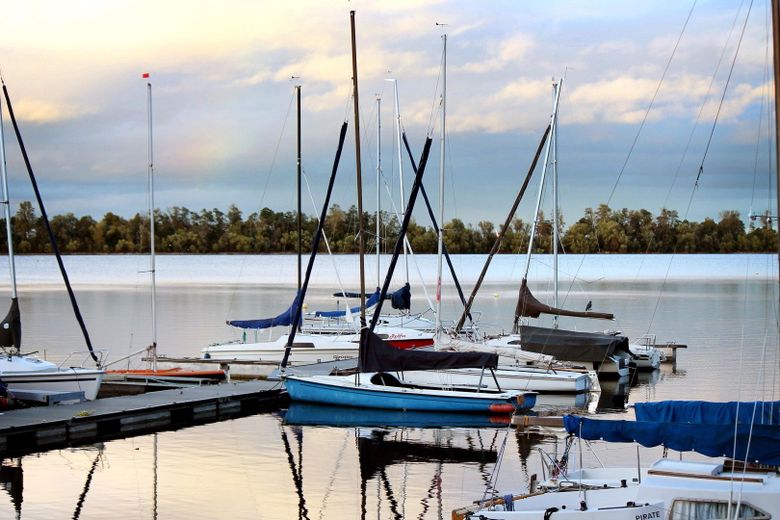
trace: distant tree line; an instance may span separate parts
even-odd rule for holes
[[[718,221],[707,217],[701,223],[680,219],[677,211],[664,209],[657,217],[647,210],[614,210],[603,204],[596,209],[588,208],[579,220],[564,230],[563,219],[559,218],[560,251],[574,253],[721,253],[776,251],[777,236],[766,216],[750,220],[747,227],[736,210],[721,211]],[[231,205],[226,212],[216,209],[194,212],[182,206],[155,212],[156,251],[176,253],[288,253],[297,251],[297,212],[278,212],[265,208],[244,218],[237,206]],[[149,216],[137,214],[128,220],[109,211],[99,222],[89,216],[77,217],[72,213],[51,217],[51,225],[61,251],[65,253],[141,253],[149,251]],[[482,221],[475,227],[454,218],[445,225],[445,245],[451,253],[488,253],[494,243],[498,230],[492,222]],[[32,204],[28,201],[21,203],[12,221],[15,249],[19,253],[49,253],[51,249],[42,218],[38,216]],[[339,253],[357,253],[357,209],[353,206],[346,211],[334,204],[328,212],[325,229],[332,251]],[[531,224],[517,217],[511,224],[502,243],[501,253],[526,251]],[[432,226],[424,226],[412,221],[407,236],[416,253],[434,253],[437,249],[437,237]],[[382,251],[392,251],[400,227],[397,217],[381,213]],[[534,251],[550,253],[553,240],[553,223],[542,216],[538,223]],[[303,214],[302,219],[303,250],[308,251],[318,220]],[[375,214],[365,213],[366,249],[375,251]],[[1,226],[0,252],[6,252],[6,227]]]

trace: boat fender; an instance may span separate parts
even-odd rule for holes
[[[621,479],[620,484],[621,482],[621,488],[625,488],[627,487],[627,483],[626,479]]]
[[[586,511],[587,509],[587,505],[586,501],[582,500],[584,501],[580,501],[580,511]]]
[[[544,520],[549,520],[553,513],[557,512],[559,509],[556,507],[551,507],[547,509],[546,508],[544,515]]]

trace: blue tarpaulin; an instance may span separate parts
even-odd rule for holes
[[[279,326],[289,326],[292,324],[297,307],[299,303],[300,294],[297,294],[291,306],[286,311],[275,317],[271,318],[247,320],[236,320],[228,321],[227,324],[236,327],[246,329],[264,329]]]
[[[599,420],[571,415],[564,416],[564,426],[568,432],[587,440],[603,440],[611,442],[635,442],[646,447],[662,446],[679,451],[695,451],[704,455],[715,457],[722,456],[769,465],[780,465],[780,425],[777,420],[760,424],[757,420],[751,423],[754,402],[713,403],[694,401],[667,401],[658,403],[644,403],[636,405],[637,421],[613,420]],[[759,403],[765,410],[773,407],[775,411],[765,413],[766,418],[777,417],[777,403]],[[734,418],[738,415],[741,421],[735,427]],[[757,412],[756,418],[763,416]],[[736,434],[736,452],[734,445]]]
[[[780,425],[780,401],[756,402],[730,402],[724,403],[704,401],[663,401],[659,402],[636,403],[635,408],[635,414],[637,421],[676,422],[708,424],[734,424],[735,418],[738,414],[740,423],[770,424]]]
[[[342,317],[346,315],[346,310],[336,310],[334,311],[315,311],[315,316],[327,318]],[[375,305],[379,301],[380,295],[380,290],[378,287],[375,292],[367,299],[365,305],[367,309]],[[360,306],[357,306],[350,309],[350,312],[354,314],[360,312]]]

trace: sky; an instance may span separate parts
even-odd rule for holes
[[[0,66],[49,214],[90,215],[99,220],[108,211],[127,217],[148,210],[149,199],[147,172],[147,72],[153,89],[155,205],[162,210],[181,205],[194,211],[238,205],[245,216],[264,207],[283,212],[296,208],[294,85],[302,86],[302,164],[312,197],[304,190],[303,212],[318,215],[343,120],[351,124],[332,202],[346,208],[356,203],[349,10],[356,10],[356,21],[364,209],[376,210],[377,142],[381,148],[383,210],[401,206],[391,78],[397,80],[402,125],[418,158],[427,135],[435,140],[424,181],[432,200],[439,201],[442,35],[447,34],[446,117],[444,176],[444,217],[476,225],[480,221],[503,222],[528,169],[552,110],[552,81],[565,75],[559,110],[557,161],[560,208],[567,226],[581,217],[584,209],[608,202],[612,208],[647,209],[656,214],[665,206],[690,219],[716,218],[722,210],[763,213],[772,201],[769,132],[767,120],[769,1],[553,1],[547,2],[418,0],[356,1],[79,1],[31,0],[11,4],[0,19]],[[12,207],[34,198],[4,105],[4,128]],[[541,163],[517,214],[527,220],[534,213]],[[542,210],[552,214],[549,180],[542,201]],[[413,177],[407,159],[403,170],[407,191]],[[415,220],[429,226],[429,218],[417,209]],[[377,139],[377,97],[380,101],[381,130]]]

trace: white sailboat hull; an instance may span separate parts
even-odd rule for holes
[[[725,473],[720,464],[661,459],[643,473],[640,483],[632,482],[631,478],[636,476],[636,469],[622,468],[601,471],[613,474],[614,478],[606,477],[601,481],[582,481],[592,485],[585,494],[573,491],[550,492],[513,500],[510,512],[503,503],[492,505],[482,510],[471,513],[471,518],[489,518],[493,520],[507,520],[527,518],[542,518],[546,511],[556,508],[551,518],[591,519],[595,520],[620,518],[646,520],[672,518],[727,518],[728,500],[732,501],[730,517],[735,517],[736,503],[742,508],[739,517],[777,518],[780,514],[780,479],[775,472]],[[570,475],[567,482],[575,488],[579,481],[576,475]],[[621,486],[620,480],[625,480],[626,486]]]
[[[97,396],[104,374],[104,370],[82,368],[78,367],[64,368],[58,367],[52,363],[27,356],[14,356],[0,357],[0,382],[6,385],[9,391],[77,392],[82,391],[86,400],[94,400]]]
[[[325,334],[296,334],[289,361],[291,365],[310,364],[358,357],[360,334],[354,333],[335,335]],[[204,358],[219,360],[234,360],[259,361],[279,363],[283,358],[288,337],[284,335],[274,341],[250,343],[231,343],[206,347],[201,351]],[[433,335],[425,332],[398,328],[383,328],[377,327],[376,332],[383,339],[397,348],[413,348],[433,345]]]
[[[494,373],[502,390],[513,390],[558,393],[576,393],[589,391],[591,387],[591,381],[588,375],[580,372],[559,371],[529,368],[505,368],[499,367]],[[434,371],[406,371],[401,376],[401,380],[415,385],[476,386],[481,384],[483,388],[497,390],[496,382],[488,370],[484,372],[479,369],[454,369]]]

